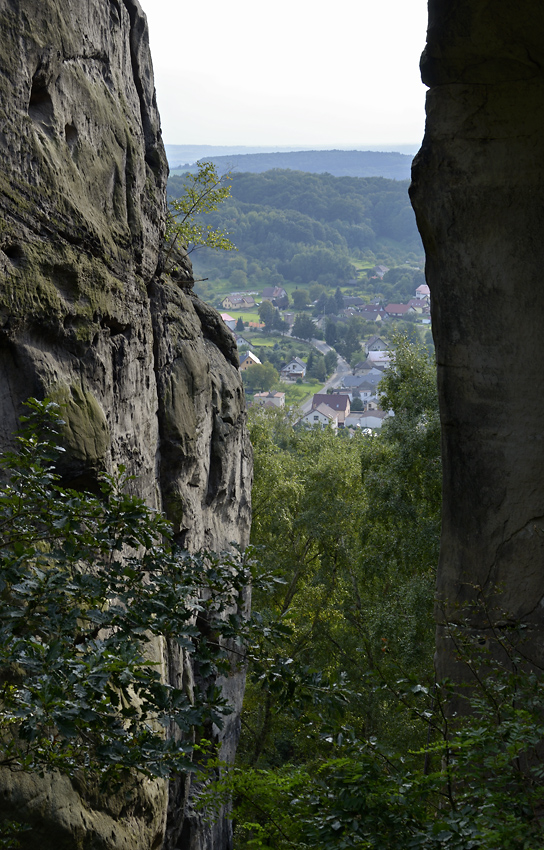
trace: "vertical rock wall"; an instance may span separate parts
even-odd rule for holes
[[[526,624],[529,638],[523,649],[539,664],[543,663],[544,567],[544,287],[542,281],[544,265],[544,6],[536,0],[453,0],[430,0],[428,39],[422,59],[422,79],[428,86],[426,135],[413,167],[412,199],[426,252],[426,273],[431,292],[443,435],[444,489],[443,529],[438,580],[439,620],[461,620],[475,598],[485,599],[492,619],[506,630],[514,621]],[[452,651],[439,624],[438,662],[439,676],[455,673]],[[487,616],[481,611],[468,617],[473,626],[486,626]]]
[[[245,546],[249,535],[251,458],[244,422],[244,402],[233,338],[217,316],[191,293],[190,264],[175,283],[161,275],[160,249],[165,220],[167,167],[160,134],[145,18],[137,0],[0,0],[0,446],[8,444],[25,398],[48,395],[66,404],[68,460],[61,471],[71,485],[95,486],[98,473],[123,463],[137,478],[135,488],[153,506],[166,508],[181,543],[190,548],[223,548],[232,541]],[[167,790],[163,783],[143,782],[129,800],[96,798],[62,778],[15,777],[7,773],[0,776],[2,813],[32,821],[33,829],[23,846],[48,848],[188,848],[226,850],[231,839],[225,823],[213,828],[183,821],[185,785],[172,796],[167,822]],[[225,748],[232,751],[237,737],[237,714],[227,724]],[[241,676],[228,683],[234,704],[240,703],[243,684]],[[183,659],[169,659],[172,677],[182,675]],[[177,840],[184,826],[183,844]]]

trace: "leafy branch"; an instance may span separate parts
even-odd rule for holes
[[[187,254],[199,247],[205,247],[227,251],[236,250],[235,246],[230,240],[226,232],[207,225],[198,218],[200,216],[217,210],[219,205],[231,195],[230,175],[219,176],[215,166],[210,160],[197,163],[198,170],[196,174],[187,173],[185,180],[184,195],[170,201],[167,219],[166,238],[167,251],[166,256],[166,268],[177,253]]]

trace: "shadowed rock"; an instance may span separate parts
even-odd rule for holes
[[[123,464],[136,478],[134,488],[151,506],[164,508],[174,522],[178,540],[189,548],[225,548],[232,542],[247,544],[250,518],[251,453],[245,429],[245,407],[232,336],[214,311],[200,303],[191,291],[192,269],[186,260],[181,281],[173,282],[161,273],[161,248],[165,224],[167,167],[160,132],[145,18],[137,0],[0,0],[0,445],[9,444],[25,398],[49,396],[65,405],[67,456],[60,473],[68,484],[94,489],[100,472]],[[183,828],[183,848],[225,850],[231,843],[228,823],[204,827],[196,817],[184,821],[186,783],[180,783],[168,806],[168,790],[164,782],[140,782],[127,799],[121,794],[105,798],[60,777],[19,776],[2,773],[0,813],[33,823],[33,831],[23,837],[23,847],[60,848],[175,848]],[[190,675],[184,658],[164,649],[165,667],[175,681]],[[236,712],[228,718],[223,735],[225,753],[232,754],[236,744],[239,718]],[[235,709],[240,707],[244,677],[240,673],[227,684]]]
[[[428,40],[421,64],[423,81],[428,85],[426,137],[414,163],[411,195],[426,253],[426,273],[431,292],[443,436],[444,488],[443,528],[438,581],[438,675],[456,675],[454,654],[444,631],[444,622],[468,620],[467,625],[483,631],[493,622],[503,631],[518,621],[527,626],[522,651],[540,666],[543,662],[544,538],[544,347],[543,343],[544,291],[541,278],[544,265],[544,205],[544,137],[542,133],[542,104],[544,100],[544,7],[538,2],[456,0],[455,4],[430,0]]]

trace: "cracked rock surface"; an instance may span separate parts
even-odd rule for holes
[[[70,486],[96,487],[97,474],[123,464],[136,479],[134,488],[151,506],[164,508],[175,525],[178,540],[188,548],[226,548],[232,541],[243,546],[249,541],[251,453],[245,427],[245,405],[233,337],[215,312],[193,294],[190,262],[174,283],[161,273],[161,245],[165,222],[167,165],[161,138],[145,17],[137,0],[0,0],[0,446],[8,446],[25,398],[49,396],[65,405],[67,458],[61,471]],[[23,847],[59,850],[63,848],[228,850],[231,828],[222,820],[214,827],[185,816],[186,784],[169,799],[164,783],[144,781],[129,805],[122,797],[92,799],[64,777],[22,777],[0,774],[0,814],[32,821],[34,830],[23,838]],[[225,753],[236,749],[238,714],[230,715],[223,734]],[[243,675],[229,680],[229,695],[237,709],[242,699]],[[183,674],[184,659],[167,659],[173,677]]]
[[[444,485],[443,531],[438,579],[438,676],[452,675],[456,664],[440,623],[461,620],[467,613],[472,627],[520,622],[527,626],[523,651],[541,666],[544,660],[544,425],[544,287],[541,280],[544,263],[544,137],[542,129],[544,94],[544,6],[533,0],[513,4],[505,0],[457,0],[454,4],[430,0],[428,39],[421,66],[423,81],[428,85],[426,137],[413,165],[412,199],[426,252],[426,273],[431,292],[443,435]],[[488,612],[469,608],[478,598],[483,600]]]

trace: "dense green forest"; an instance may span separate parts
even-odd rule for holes
[[[249,421],[255,459],[253,547],[244,554],[187,553],[176,549],[169,523],[127,492],[124,471],[103,478],[100,496],[65,489],[53,466],[59,455],[57,406],[32,400],[13,449],[2,461],[9,478],[0,490],[2,514],[2,639],[0,643],[2,765],[31,774],[54,770],[106,793],[124,783],[129,801],[140,776],[173,778],[190,769],[203,781],[194,803],[210,821],[225,803],[233,806],[235,850],[411,850],[541,850],[544,773],[537,751],[544,737],[542,680],[520,663],[515,626],[492,632],[501,656],[494,660],[488,635],[449,625],[449,638],[472,679],[463,696],[471,711],[456,718],[451,712],[452,683],[434,681],[433,589],[439,539],[441,463],[435,367],[424,349],[398,337],[394,362],[383,378],[384,405],[395,411],[378,436],[295,428],[283,411],[254,411]],[[237,764],[224,764],[208,733],[230,710],[215,682],[241,668],[248,673]],[[199,673],[193,694],[164,683],[153,660],[153,636],[175,642],[192,656]],[[14,849],[25,824],[0,821],[0,846]],[[253,615],[248,619],[245,589],[253,578]],[[172,738],[160,731],[177,726]]]
[[[412,847],[428,850],[536,850],[542,846],[542,829],[537,815],[543,780],[537,761],[529,771],[519,758],[543,738],[542,687],[536,678],[515,670],[517,661],[506,639],[502,646],[507,662],[504,668],[493,665],[478,633],[467,641],[452,629],[451,638],[478,684],[471,698],[473,718],[455,722],[446,709],[452,685],[434,680],[433,590],[439,543],[441,467],[435,367],[424,350],[398,338],[396,361],[383,378],[384,404],[396,412],[377,436],[334,434],[330,430],[295,430],[280,411],[254,411],[249,422],[255,457],[253,544],[262,570],[278,582],[254,591],[254,637],[248,646],[249,670],[237,767],[229,770],[202,803],[209,805],[225,797],[234,801],[235,850],[255,848],[336,850],[405,850]]]
[[[225,254],[201,249],[191,254],[196,277],[209,279],[197,284],[197,292],[212,301],[214,281],[224,281],[233,289],[257,289],[270,285],[308,286],[317,283],[330,287],[352,283],[369,296],[378,292],[388,299],[405,291],[408,298],[422,281],[422,247],[407,193],[408,182],[377,178],[335,177],[329,174],[314,174],[285,170],[275,170],[260,174],[232,174],[231,195],[217,210],[206,215],[206,225],[227,232],[239,251]],[[167,185],[171,200],[183,196],[187,180],[182,176],[171,176]],[[390,267],[394,280],[369,280],[369,271],[378,261]]]

